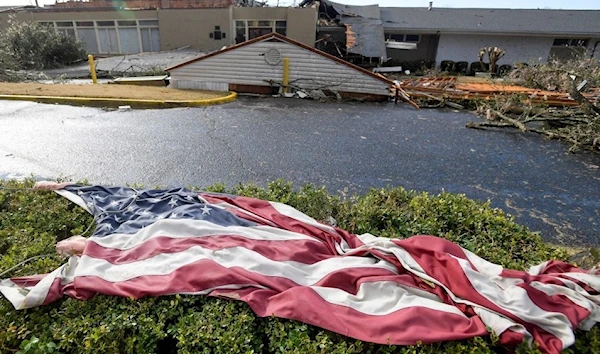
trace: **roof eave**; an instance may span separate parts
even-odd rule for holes
[[[384,30],[405,31],[426,34],[460,34],[471,35],[475,34],[490,35],[516,35],[529,36],[533,35],[542,36],[577,36],[596,37],[600,37],[599,32],[558,32],[556,31],[552,32],[530,31],[488,31],[480,29],[471,29],[473,30],[465,29],[442,29],[420,28],[398,27],[384,26]]]

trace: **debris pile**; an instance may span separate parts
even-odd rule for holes
[[[529,88],[521,86],[492,82],[458,82],[456,77],[423,77],[421,78],[411,78],[400,81],[400,86],[413,97],[423,99],[446,100],[462,101],[465,100],[494,100],[499,95],[519,95],[523,97],[526,102],[541,104],[558,107],[570,106],[572,107],[581,105],[581,102],[573,98],[570,93],[564,92],[558,92]],[[600,102],[600,88],[590,90],[582,95],[591,102],[596,104]]]
[[[440,108],[446,106],[455,109],[473,108],[478,115],[484,117],[485,121],[468,123],[466,127],[478,129],[513,128],[525,132],[537,133],[551,139],[561,139],[571,144],[570,152],[582,149],[600,151],[600,88],[587,88],[587,81],[572,75],[564,74],[567,92],[549,91],[497,82],[459,82],[456,77],[433,77],[411,78],[394,82],[392,94],[397,102],[400,98],[418,108]]]

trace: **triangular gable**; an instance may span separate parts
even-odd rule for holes
[[[274,32],[269,34],[258,37],[251,40],[228,47],[222,50],[213,52],[201,57],[195,58],[183,63],[165,69],[167,72],[184,66],[226,53],[258,42],[277,41],[284,42],[310,51],[316,54],[346,66],[350,68],[372,77],[389,85],[394,84],[391,80],[348,62],[344,60],[299,42],[277,33]]]

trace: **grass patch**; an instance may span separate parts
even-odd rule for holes
[[[0,299],[0,353],[10,353],[35,342],[35,353],[49,353],[49,346],[63,353],[337,353],[506,353],[494,336],[427,345],[401,346],[376,345],[355,340],[298,322],[271,318],[258,318],[244,303],[197,296],[177,296],[140,299],[136,301],[124,298],[98,296],[86,302],[65,298],[48,306],[16,312],[6,299]],[[566,260],[569,255],[565,250],[543,243],[539,235],[518,224],[500,210],[456,194],[444,193],[433,195],[401,189],[375,189],[364,195],[342,200],[327,193],[325,189],[308,185],[294,189],[291,183],[276,180],[265,189],[252,185],[240,185],[230,188],[218,184],[205,189],[230,193],[286,203],[319,220],[336,219],[339,226],[354,233],[370,232],[379,236],[403,238],[416,234],[431,234],[447,238],[491,261],[507,267],[522,269],[552,258]],[[84,210],[54,193],[0,189],[0,272],[31,256],[53,253],[56,242],[84,231],[92,220]],[[600,330],[597,326],[589,332],[577,332],[577,342],[567,353],[600,353]],[[57,257],[36,259],[10,276],[27,275],[51,271],[63,262]],[[16,188],[32,187],[34,180],[1,182],[0,186]],[[540,353],[523,345],[517,353]]]
[[[198,100],[211,99],[228,96],[227,92],[204,91],[190,90],[181,90],[164,87],[160,87],[131,85],[100,84],[96,85],[87,84],[83,85],[67,84],[13,83],[0,83],[0,94],[13,95],[49,96],[72,97],[91,97],[125,99],[160,100]]]

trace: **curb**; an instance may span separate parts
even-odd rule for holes
[[[194,100],[147,100],[129,99],[111,98],[89,97],[73,97],[51,96],[17,95],[6,95],[0,94],[0,100],[19,100],[46,103],[63,103],[75,105],[88,105],[109,104],[114,106],[119,105],[129,105],[137,107],[152,107],[169,108],[176,107],[205,106],[222,104],[232,102],[237,99],[237,92],[230,92],[227,96],[212,99]]]

